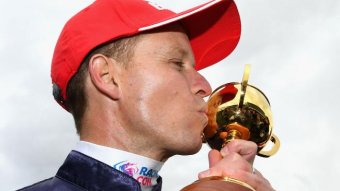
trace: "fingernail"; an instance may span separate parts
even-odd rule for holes
[[[198,176],[200,178],[204,178],[209,176],[210,175],[210,171],[209,170],[205,170],[207,171],[200,172]]]
[[[229,153],[229,149],[226,147],[222,148],[222,150],[220,152],[222,156],[223,157],[227,156]]]

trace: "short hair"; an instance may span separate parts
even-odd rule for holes
[[[82,123],[83,117],[86,110],[87,106],[88,99],[85,91],[85,80],[88,74],[88,68],[89,62],[92,56],[96,54],[102,54],[107,57],[115,59],[119,63],[121,63],[123,67],[128,67],[128,63],[133,56],[135,46],[139,35],[134,36],[122,38],[106,44],[100,46],[91,51],[85,58],[77,72],[72,78],[69,83],[67,87],[66,93],[67,99],[65,105],[69,111],[73,116],[75,122],[77,133],[80,134]]]

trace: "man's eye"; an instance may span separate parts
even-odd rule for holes
[[[178,62],[174,62],[177,66],[182,67],[184,66],[184,63],[180,61],[176,61]]]
[[[182,62],[180,59],[172,59],[169,61],[177,67],[177,68],[182,69],[184,66],[183,60]]]

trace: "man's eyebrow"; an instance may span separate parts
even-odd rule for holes
[[[176,46],[171,46],[168,51],[168,52],[173,53],[178,53],[185,56],[188,55],[188,51],[187,51],[180,47]]]

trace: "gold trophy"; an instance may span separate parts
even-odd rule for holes
[[[280,144],[278,137],[272,133],[273,127],[273,123],[272,114],[269,101],[263,92],[257,88],[248,84],[250,65],[246,65],[241,83],[237,82],[233,82],[222,85],[213,91],[208,101],[208,124],[204,131],[203,142],[207,142],[211,148],[219,150],[231,141],[235,139],[241,139],[253,141],[258,145],[258,151],[257,155],[263,157],[269,157],[273,155],[278,151]],[[229,177],[218,177],[214,176],[198,180],[182,189],[181,191],[256,191],[250,185],[240,180]],[[270,149],[264,148],[269,146],[268,142],[272,143]]]

